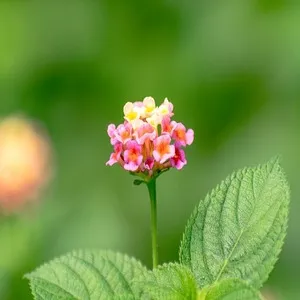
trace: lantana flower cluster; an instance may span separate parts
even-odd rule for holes
[[[194,131],[185,127],[182,123],[172,120],[173,114],[173,104],[166,98],[160,106],[156,106],[155,101],[152,97],[146,97],[143,101],[133,102],[127,102],[123,108],[124,114],[124,123],[117,126],[113,124],[109,125],[107,131],[110,141],[114,148],[114,150],[106,164],[111,166],[117,163],[121,165],[124,169],[137,174],[142,174],[151,177],[164,170],[171,168],[181,169],[187,164],[184,149],[187,145],[191,145],[194,139]]]

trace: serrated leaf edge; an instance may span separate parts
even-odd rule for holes
[[[187,264],[182,261],[183,245],[184,242],[187,237],[186,233],[191,226],[195,223],[195,218],[197,214],[200,203],[207,199],[211,199],[212,195],[219,192],[221,190],[221,186],[222,182],[224,182],[228,180],[232,180],[240,171],[243,175],[250,170],[254,171],[254,170],[258,169],[260,170],[264,167],[268,167],[269,164],[272,169],[268,172],[271,173],[276,165],[278,167],[280,172],[285,179],[285,183],[287,188],[287,197],[288,201],[287,206],[290,202],[290,197],[291,191],[289,183],[285,172],[280,163],[281,159],[281,155],[276,155],[266,162],[262,164],[255,165],[251,167],[246,167],[233,171],[231,174],[227,175],[225,179],[218,183],[216,187],[210,190],[202,200],[197,204],[188,220],[184,230],[180,244],[179,255],[179,259],[180,263],[189,267],[193,273],[191,262]],[[275,265],[279,258],[279,254],[281,253],[285,238],[287,233],[288,223],[289,219],[287,213],[287,218],[284,229],[285,233],[282,238],[282,242],[276,254],[276,259],[273,264],[273,266],[268,275],[264,280],[264,283],[268,279],[269,275],[272,271],[274,269]],[[217,283],[221,274],[219,274],[217,279],[213,284]],[[188,255],[191,261],[191,254],[190,249]]]
[[[147,268],[142,264],[140,260],[139,260],[134,257],[132,257],[127,254],[122,253],[118,251],[109,250],[93,249],[77,249],[58,256],[47,262],[41,265],[37,268],[31,272],[23,275],[23,279],[28,279],[31,293],[33,296],[35,300],[37,299],[33,291],[33,280],[35,279],[39,279],[44,280],[43,278],[39,276],[35,276],[35,273],[37,273],[42,269],[45,267],[50,267],[54,263],[61,263],[61,259],[65,257],[71,256],[72,257],[77,257],[78,253],[83,253],[87,252],[96,253],[104,257],[106,256],[113,255],[116,257],[120,256],[124,258],[125,261],[128,261],[134,263],[140,268],[142,273],[143,273],[147,272]],[[132,299],[136,298],[134,297],[134,295]],[[68,293],[70,292],[64,291]],[[131,282],[133,281],[132,279]]]

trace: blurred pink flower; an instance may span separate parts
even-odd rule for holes
[[[45,137],[38,132],[32,122],[20,117],[10,117],[0,121],[0,207],[5,211],[9,211],[17,209],[30,200],[37,198],[41,189],[48,180],[50,173],[50,149],[49,144]]]

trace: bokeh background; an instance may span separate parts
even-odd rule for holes
[[[76,248],[103,248],[126,252],[150,266],[151,262],[149,218],[149,203],[145,187],[136,187],[131,183],[133,178],[116,166],[112,168],[104,166],[112,150],[106,132],[107,124],[121,122],[123,103],[153,96],[159,103],[166,97],[174,103],[176,120],[181,121],[195,130],[195,143],[187,149],[188,166],[182,171],[171,171],[159,179],[158,191],[160,262],[177,261],[179,243],[186,221],[194,207],[204,195],[234,169],[263,162],[277,154],[281,154],[283,164],[291,185],[292,197],[288,235],[280,260],[265,286],[274,299],[300,299],[299,275],[300,263],[299,219],[300,199],[299,171],[300,167],[300,3],[295,0],[271,0],[185,1],[171,0],[159,1],[117,0],[113,1],[75,0],[9,0],[0,2],[0,117],[21,113],[43,124],[51,141],[54,155],[54,170],[51,183],[41,198],[38,206],[13,216],[0,218],[0,299],[31,299],[28,283],[22,276],[47,260]]]

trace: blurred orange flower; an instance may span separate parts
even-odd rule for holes
[[[4,118],[0,123],[0,209],[5,212],[10,212],[19,209],[26,202],[36,199],[40,193],[41,188],[45,185],[49,177],[50,155],[50,150],[49,143],[45,136],[40,133],[32,122],[23,117],[13,117]]]

